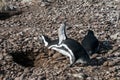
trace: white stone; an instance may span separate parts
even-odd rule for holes
[[[115,34],[110,36],[112,40],[113,38],[114,40],[117,39],[120,34],[120,32],[119,32]]]
[[[1,52],[0,54],[0,60],[4,59],[3,58],[3,56]]]
[[[22,0],[21,2],[22,4],[29,3],[27,4],[32,4],[32,1],[34,0]]]
[[[72,74],[73,77],[78,77],[76,78],[84,79],[85,78],[85,74],[81,73],[77,73],[79,74]]]

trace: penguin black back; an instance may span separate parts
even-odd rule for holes
[[[91,60],[90,59],[90,58],[86,51],[82,46],[80,43],[73,39],[67,38],[69,39],[67,39],[64,41],[62,43],[68,46],[68,47],[73,53],[75,57],[75,63],[79,58],[82,62],[80,63],[86,63]]]
[[[92,30],[88,30],[88,32],[86,36],[84,38],[81,43],[82,43],[82,45],[88,53],[89,54],[91,55],[92,54],[96,52],[97,52],[98,46],[99,48],[99,42],[97,38],[95,36],[93,31]]]

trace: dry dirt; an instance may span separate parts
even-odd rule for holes
[[[118,0],[36,0],[30,3],[29,2],[25,3],[21,2],[20,4],[21,0],[12,0],[14,1],[10,3],[15,5],[21,9],[22,13],[18,15],[12,15],[4,18],[0,13],[0,71],[0,80],[58,80],[113,80],[120,80],[120,1]],[[69,59],[66,57],[55,51],[51,50],[49,50],[45,47],[44,46],[39,39],[39,37],[42,32],[47,35],[51,38],[54,39],[58,38],[57,30],[62,22],[63,22],[66,21],[67,23],[67,35],[71,38],[76,40],[79,42],[81,42],[87,32],[88,28],[89,29],[93,30],[97,38],[98,38],[102,45],[101,44],[101,49],[99,53],[96,53],[91,56],[91,61],[88,65],[76,64],[72,67],[68,68],[65,71],[64,69],[69,63]]]

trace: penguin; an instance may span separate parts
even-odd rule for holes
[[[46,47],[47,45],[48,49],[52,49],[57,51],[62,54],[68,57],[69,57],[70,63],[69,67],[70,66],[71,66],[75,63],[80,63],[85,64],[89,62],[90,60],[90,58],[86,51],[82,46],[80,43],[73,39],[67,37],[65,27],[66,27],[65,23],[63,24],[61,24],[60,28],[58,30],[58,36],[59,38],[55,40],[53,40],[47,39],[49,38],[44,35],[42,35],[42,39]]]
[[[51,45],[47,48],[55,50],[66,56],[68,56],[70,60],[70,66],[72,66],[75,62],[78,63],[86,64],[87,63],[90,61],[90,58],[86,51],[81,45],[81,44],[76,41],[76,40],[68,38],[69,39],[67,39],[62,42],[63,43],[59,45],[53,44],[55,45]]]
[[[81,43],[82,45],[85,49],[89,55],[91,55],[98,51],[99,49],[99,41],[94,34],[95,33],[91,30],[90,31],[89,29],[87,34],[84,38]]]

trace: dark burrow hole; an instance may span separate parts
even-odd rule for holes
[[[4,20],[9,18],[15,15],[19,15],[23,12],[21,11],[8,11],[6,12],[0,12],[0,20]]]
[[[8,53],[13,57],[13,61],[20,65],[24,66],[25,67],[34,67],[34,63],[35,57],[34,53],[31,51],[24,51],[26,52],[22,51],[17,51],[13,52]]]
[[[35,63],[36,64],[37,63],[36,60],[38,56],[44,54],[44,55],[48,53],[48,49],[44,47],[39,50],[40,51],[34,52],[34,49],[26,50],[25,51],[21,50],[17,51],[19,50],[15,51],[8,51],[10,50],[7,51],[9,55],[10,54],[12,57],[14,62],[24,67],[36,67]],[[40,57],[39,59],[41,59]],[[37,65],[39,65],[38,63]],[[40,54],[41,53],[43,54]]]

